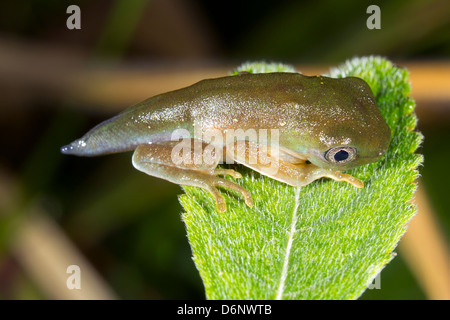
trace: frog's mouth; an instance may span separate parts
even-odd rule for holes
[[[304,164],[308,162],[309,162],[308,157],[308,155],[298,153],[286,148],[279,147],[279,149],[278,156],[280,160],[293,164]]]

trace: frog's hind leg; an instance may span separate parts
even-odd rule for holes
[[[225,212],[227,208],[224,197],[220,193],[217,188],[219,186],[231,189],[240,193],[243,195],[246,203],[249,207],[253,207],[253,201],[249,192],[241,186],[235,183],[216,176],[219,175],[230,175],[236,178],[242,177],[238,172],[230,169],[215,169],[221,158],[221,154],[217,156],[209,161],[205,161],[201,158],[197,158],[200,154],[195,153],[196,149],[192,147],[194,140],[186,142],[171,141],[165,142],[139,145],[136,149],[133,155],[132,162],[135,168],[152,176],[164,179],[177,184],[191,186],[200,187],[208,191],[215,199],[218,212]],[[203,151],[208,145],[201,142],[197,142],[201,145],[201,152],[200,157],[203,155]]]

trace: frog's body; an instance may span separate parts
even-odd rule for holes
[[[234,183],[215,176],[219,174],[230,174],[236,177],[241,176],[233,170],[215,170],[218,163],[174,164],[172,150],[179,142],[173,140],[173,131],[184,128],[192,141],[203,141],[203,149],[207,144],[204,138],[205,133],[213,130],[222,132],[225,138],[226,132],[240,129],[244,132],[279,129],[279,151],[270,153],[270,148],[261,148],[262,140],[250,135],[244,138],[245,149],[235,148],[233,154],[227,151],[237,143],[225,139],[214,140],[213,144],[222,146],[226,155],[234,160],[271,177],[295,186],[303,186],[323,176],[348,182],[362,188],[362,182],[340,171],[378,160],[388,147],[390,139],[390,130],[379,111],[369,86],[363,80],[356,78],[335,79],[324,77],[309,77],[294,73],[268,73],[264,74],[245,74],[201,81],[189,87],[152,97],[126,110],[117,116],[98,125],[81,138],[62,148],[62,153],[86,156],[92,156],[134,150],[133,163],[136,168],[147,173],[179,184],[203,187],[212,193],[221,212],[226,210],[225,202],[214,186],[221,185],[242,192],[248,205],[252,205],[252,200],[247,190]],[[275,171],[262,163],[248,163],[248,156],[252,152],[260,159],[278,158]]]

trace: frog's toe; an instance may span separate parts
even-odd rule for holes
[[[340,181],[344,181],[350,184],[355,187],[359,188],[363,188],[364,186],[364,182],[356,178],[351,175],[347,174],[341,174],[341,176],[339,180],[337,178],[336,180]]]
[[[213,199],[215,199],[217,211],[223,213],[227,211],[227,206],[224,198],[220,193],[214,186],[210,185],[209,185],[204,188],[215,198]]]
[[[232,169],[215,169],[214,171],[214,175],[229,175],[235,178],[242,178],[242,175],[238,172]]]
[[[213,184],[215,186],[221,186],[226,188],[231,189],[242,194],[246,203],[249,207],[253,207],[254,203],[250,193],[248,190],[238,184],[222,178],[215,178]]]

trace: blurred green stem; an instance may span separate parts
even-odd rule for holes
[[[116,0],[112,7],[104,28],[94,51],[94,56],[108,57],[111,61],[117,61],[129,44],[132,35],[138,23],[146,5],[150,2],[147,0],[134,0],[130,1]]]

